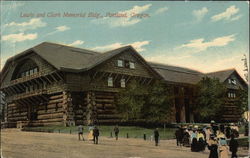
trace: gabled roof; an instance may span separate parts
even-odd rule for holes
[[[232,73],[236,71],[236,70],[232,68],[233,69],[229,69],[213,72],[207,73],[204,75],[212,78],[214,77],[217,78],[222,82],[224,82]]]
[[[8,59],[3,69],[2,73],[6,72],[6,65],[7,65],[12,61],[28,54],[29,53],[34,52],[46,61],[57,69],[63,71],[76,72],[80,72],[89,70],[107,60],[125,51],[126,50],[131,49],[142,60],[149,70],[160,77],[160,76],[155,70],[151,68],[148,64],[136,51],[133,47],[129,46],[126,46],[116,49],[102,53],[84,49],[72,47],[64,45],[47,42],[44,42],[27,50]]]
[[[198,83],[201,79],[203,74],[201,72],[194,70],[186,68],[175,66],[162,64],[156,63],[149,63],[153,69],[154,69],[163,77],[165,81],[181,83],[194,84]]]
[[[225,82],[225,80],[227,80],[232,74],[236,74],[240,80],[240,81],[244,87],[248,87],[248,83],[242,78],[236,70],[237,69],[232,68],[230,69],[228,69],[214,72],[208,73],[205,74],[205,76],[218,78],[220,81],[221,82]]]
[[[12,57],[7,60],[1,73],[3,76],[7,70],[8,66],[7,65],[12,61],[33,52],[37,54],[57,69],[63,71],[76,72],[80,72],[89,70],[115,56],[125,51],[126,50],[131,49],[136,55],[145,65],[147,69],[166,81],[178,83],[196,84],[205,76],[219,78],[222,83],[234,72],[235,72],[240,76],[235,69],[231,69],[214,72],[209,73],[205,74],[201,72],[194,70],[182,67],[162,64],[157,63],[147,62],[144,59],[134,48],[130,46],[126,46],[116,49],[102,53],[84,49],[72,47],[64,45],[47,42],[44,42]],[[247,83],[241,78],[245,84]]]

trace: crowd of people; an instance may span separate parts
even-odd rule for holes
[[[239,137],[239,127],[235,124],[217,124],[213,121],[211,121],[211,124],[206,126],[200,126],[195,125],[195,126],[191,125],[187,126],[179,126],[175,133],[177,146],[182,146],[191,147],[191,152],[197,152],[204,151],[207,147],[210,151],[209,158],[229,158],[229,150],[232,154],[231,158],[237,158],[238,142],[235,138]],[[90,126],[89,129],[88,140],[93,140],[94,144],[98,144],[99,130],[97,126]],[[154,140],[155,142],[155,146],[158,146],[160,134],[159,133],[158,128],[156,128],[153,133]],[[78,129],[78,134],[79,140],[85,140],[83,136],[83,126],[79,124]],[[118,140],[119,130],[118,124],[112,129],[115,135],[115,139]],[[229,143],[226,141],[230,139]]]
[[[228,158],[229,152],[229,151],[232,152],[232,158],[236,158],[237,156],[238,143],[236,139],[233,138],[239,137],[239,129],[237,125],[233,124],[217,124],[213,121],[210,122],[212,123],[208,126],[204,126],[200,127],[191,125],[187,127],[188,126],[184,126],[178,127],[178,128],[175,133],[177,144],[177,146],[184,146],[191,147],[191,151],[193,152],[197,152],[204,151],[207,147],[210,151],[210,153],[209,158]],[[231,139],[228,144],[226,139]]]

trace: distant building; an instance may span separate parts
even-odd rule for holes
[[[190,69],[167,65],[146,62],[143,57],[139,55],[133,47],[129,46],[123,47],[103,53],[51,43],[44,42],[8,59],[1,73],[2,78],[1,83],[1,90],[5,93],[6,97],[7,108],[6,115],[7,121],[14,124],[22,121],[31,126],[56,125],[72,125],[85,123],[86,124],[92,123],[96,121],[101,124],[109,123],[114,124],[120,122],[120,116],[116,113],[115,106],[115,95],[119,89],[126,87],[132,79],[136,79],[141,84],[146,86],[155,80],[163,80],[172,87],[172,92],[174,96],[173,116],[171,118],[171,122],[195,122],[195,117],[192,111],[189,107],[194,101],[194,94],[195,84],[199,82],[203,76],[217,77],[228,86],[228,96],[231,100],[237,96],[236,90],[240,88],[246,88],[247,84],[245,82],[234,69],[230,70],[206,74]],[[233,104],[227,107],[222,118],[233,121],[236,121],[241,117],[233,113],[235,107]]]

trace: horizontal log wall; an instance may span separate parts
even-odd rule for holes
[[[235,122],[239,121],[242,116],[241,115],[239,108],[235,105],[235,101],[227,100],[224,106],[223,110],[222,119],[221,117],[222,121],[230,121]]]
[[[63,93],[61,92],[62,93],[57,93],[47,96],[48,98],[48,102],[46,103],[42,103],[36,102],[38,103],[32,102],[28,102],[24,105],[21,105],[17,103],[12,103],[8,105],[7,110],[7,118],[8,122],[27,121],[31,122],[28,124],[31,126],[43,126],[57,124],[62,124],[63,122],[63,118],[65,111],[63,107]],[[36,118],[32,118],[31,115],[36,115]]]
[[[27,116],[28,112],[27,114],[27,107],[19,105],[15,103],[11,103],[7,105],[7,121],[10,122],[25,121],[27,121],[28,117]]]
[[[120,115],[118,114],[117,113],[115,105],[115,93],[103,92],[95,92],[95,99],[96,105],[97,119],[100,124],[105,123],[109,123],[114,124],[120,121],[121,119]]]
[[[63,117],[64,113],[63,106],[63,95],[61,91],[60,93],[56,93],[48,96],[48,102],[44,105],[39,105],[36,107],[37,119],[32,121],[32,126],[40,126],[53,125],[62,124],[63,122]]]

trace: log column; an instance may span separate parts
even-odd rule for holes
[[[64,113],[63,116],[64,126],[73,126],[75,125],[74,114],[73,109],[72,98],[70,92],[63,92],[63,105],[62,105]]]
[[[95,99],[96,101],[95,93],[93,92],[87,92],[86,99],[87,103],[86,112],[86,117],[87,125],[94,124],[96,120],[97,116],[97,112],[96,112],[97,110],[96,103]]]
[[[168,120],[167,119],[168,123],[172,123],[174,123],[172,122],[176,123],[176,116],[175,118],[176,114],[175,101],[173,98],[171,102],[172,102],[172,105],[170,109],[171,110],[170,115],[171,116],[167,116]]]
[[[180,115],[180,122],[182,123],[186,123],[185,109],[184,94],[184,87],[180,87],[179,89],[180,93],[180,110],[181,108]]]

